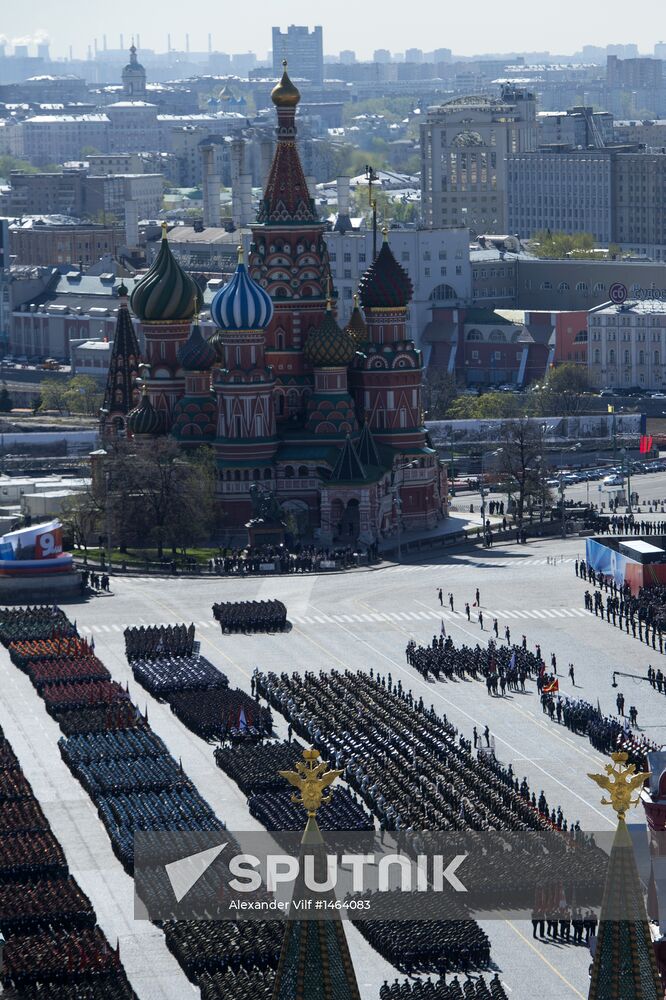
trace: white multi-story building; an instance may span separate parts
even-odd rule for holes
[[[646,299],[641,300],[629,300],[620,305],[606,304],[590,310],[588,317],[588,369],[590,384],[595,387],[639,387],[646,390],[666,390],[666,299]]]
[[[108,152],[110,121],[106,114],[91,113],[78,115],[72,114],[52,114],[29,117],[15,127],[21,131],[21,145],[23,157],[34,165],[59,164],[69,160],[79,160],[86,147],[92,147],[101,152]]]
[[[467,226],[477,233],[506,233],[506,160],[509,155],[535,149],[537,144],[536,105],[534,95],[520,88],[506,85],[502,89],[500,98],[478,97],[457,98],[439,107],[430,108],[425,122],[421,126],[422,213],[424,224],[430,227]]]
[[[465,228],[447,228],[443,229],[391,229],[387,235],[392,252],[412,280],[414,291],[408,314],[409,335],[420,347],[423,332],[430,321],[433,305],[449,304],[452,308],[468,304],[471,300],[471,271],[469,249],[469,230]],[[334,285],[338,295],[337,308],[337,321],[343,326],[348,320],[353,306],[353,298],[361,278],[373,260],[373,233],[368,230],[342,233],[334,231],[325,233]],[[379,249],[383,235],[379,232],[377,240]]]

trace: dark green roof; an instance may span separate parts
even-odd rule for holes
[[[465,324],[469,324],[473,323],[481,325],[510,325],[514,326],[517,324],[511,322],[506,318],[500,315],[492,309],[476,308],[465,310]]]
[[[357,451],[362,464],[367,468],[370,466],[380,466],[381,462],[376,444],[370,429],[369,424],[365,420],[357,446]]]
[[[337,461],[333,470],[330,482],[362,482],[366,481],[366,472],[360,460],[353,443],[349,435],[347,435],[343,446],[339,453]]]

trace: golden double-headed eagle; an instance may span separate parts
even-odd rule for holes
[[[320,761],[319,751],[313,749],[303,750],[304,761],[298,761],[295,765],[295,771],[279,771],[278,773],[297,789],[296,793],[292,793],[291,800],[294,804],[301,805],[306,809],[309,818],[314,818],[321,805],[329,803],[332,798],[332,793],[326,790],[343,774],[343,770],[329,770],[327,761]]]
[[[605,765],[605,774],[587,774],[600,787],[609,793],[609,798],[602,798],[601,803],[611,805],[616,812],[620,820],[624,820],[626,814],[630,807],[638,802],[639,798],[633,798],[634,793],[642,788],[645,781],[649,776],[649,772],[637,772],[634,764],[627,765],[628,754],[624,752],[615,752],[610,755],[614,763]]]

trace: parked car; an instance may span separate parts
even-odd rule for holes
[[[611,397],[616,395],[615,390],[608,388],[602,388],[599,392],[599,397]]]
[[[619,474],[614,474],[605,477],[603,481],[603,485],[608,486],[620,486],[624,485],[624,477]]]

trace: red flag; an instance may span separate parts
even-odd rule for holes
[[[641,454],[648,454],[652,450],[653,440],[653,435],[641,435],[639,449]]]
[[[558,679],[554,679],[553,681],[543,687],[543,693],[555,693],[559,691],[559,683]]]

